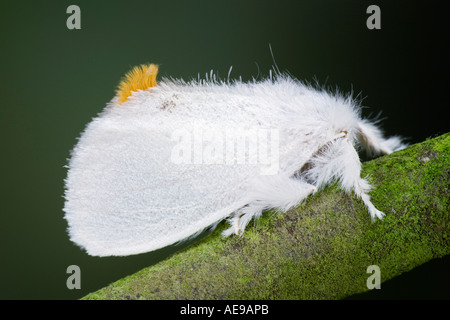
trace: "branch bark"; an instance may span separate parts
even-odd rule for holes
[[[385,218],[372,223],[368,213],[362,202],[353,195],[347,195],[335,186],[331,186],[315,194],[294,210],[281,214],[266,213],[253,228],[250,224],[243,237],[223,238],[220,234],[226,227],[223,222],[210,234],[201,240],[160,262],[88,295],[83,299],[301,299],[340,299],[350,295],[367,291],[368,265],[379,265],[381,272],[381,280],[386,281],[433,259],[450,253],[450,212],[449,208],[450,154],[450,132],[386,156],[381,157],[363,164],[363,176],[367,175],[374,188],[371,192],[372,202],[386,214]]]

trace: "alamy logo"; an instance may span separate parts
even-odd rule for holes
[[[67,288],[71,290],[76,289],[81,289],[81,271],[79,266],[75,265],[71,265],[67,267],[66,272],[68,274],[72,274],[67,278],[66,283]]]
[[[367,288],[371,290],[375,288],[376,289],[381,289],[381,274],[380,267],[377,265],[369,265],[366,271],[367,273],[371,273],[372,275],[368,277],[366,284],[367,284]]]
[[[71,6],[67,7],[66,12],[68,14],[72,14],[67,18],[66,22],[66,25],[69,30],[77,29],[81,29],[81,11],[79,6],[75,5],[69,5]]]
[[[177,143],[173,148],[171,154],[171,162],[177,164],[215,164],[236,165],[247,164],[259,166],[261,175],[273,175],[278,173],[279,165],[279,129],[265,129],[259,128],[239,129],[231,128],[223,130],[199,128],[194,128],[190,129],[178,129],[173,132],[171,140]]]
[[[367,18],[366,25],[369,30],[377,29],[381,29],[381,11],[379,6],[375,5],[371,5],[367,8],[366,13],[368,14],[372,14]]]

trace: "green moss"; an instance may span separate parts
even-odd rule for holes
[[[123,279],[85,297],[85,299],[337,299],[368,290],[366,286],[368,266],[375,264],[380,267],[384,282],[431,259],[450,253],[450,217],[448,188],[450,172],[450,133],[434,139],[430,139],[401,151],[364,163],[363,172],[375,187],[371,194],[373,203],[387,214],[382,221],[371,222],[368,212],[361,202],[352,195],[345,194],[334,185],[326,188],[308,199],[296,209],[282,214],[267,213],[241,237],[222,238],[220,234],[226,226],[222,223],[207,237],[161,262]]]

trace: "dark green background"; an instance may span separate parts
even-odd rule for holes
[[[90,257],[69,241],[63,216],[65,166],[70,151],[83,128],[110,100],[121,77],[133,65],[149,62],[160,64],[160,76],[195,78],[212,70],[226,78],[229,68],[233,65],[232,78],[241,75],[244,80],[261,75],[266,77],[273,63],[269,48],[271,44],[278,67],[299,78],[362,94],[365,106],[364,115],[374,115],[383,110],[383,127],[387,133],[403,135],[413,143],[448,131],[447,66],[448,52],[446,48],[448,15],[441,2],[428,1],[420,5],[407,1],[178,1],[10,1],[2,4],[0,12],[0,116],[1,144],[0,299],[70,299],[77,298],[162,259],[177,249],[173,247],[148,254],[117,258]],[[417,270],[382,285],[382,289],[359,298],[449,298],[449,257],[426,264]],[[66,25],[66,9],[71,3],[81,7],[81,30],[67,30]],[[381,30],[367,30],[366,25],[366,9],[372,3],[381,7]],[[82,290],[68,290],[66,286],[66,268],[72,264],[80,266]]]

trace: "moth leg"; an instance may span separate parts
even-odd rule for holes
[[[239,226],[240,224],[240,218],[243,213],[241,208],[240,210],[236,211],[228,220],[230,227],[222,232],[222,236],[227,237],[233,234],[240,235],[242,235],[242,233]]]
[[[320,188],[333,181],[339,181],[343,189],[347,192],[353,191],[364,203],[370,213],[372,220],[376,218],[382,219],[384,213],[376,209],[370,199],[369,192],[371,187],[367,181],[361,177],[361,163],[358,154],[350,140],[346,136],[335,139],[311,158],[298,174],[305,179]]]
[[[361,178],[361,163],[357,152],[351,143],[347,140],[341,142],[345,144],[343,152],[342,164],[341,171],[341,184],[346,191],[350,191],[352,189],[357,196],[361,199],[368,209],[373,222],[376,218],[383,219],[384,213],[378,210],[373,204],[370,199],[370,195],[368,194],[371,188],[370,184],[363,178]]]
[[[224,237],[233,234],[242,235],[249,222],[254,218],[256,219],[260,217],[263,211],[267,210],[274,209],[278,212],[284,212],[298,205],[302,201],[317,190],[315,186],[298,179],[285,176],[274,175],[276,176],[261,176],[252,183],[250,189],[248,196],[248,204],[236,212],[229,220],[231,227],[223,232]]]
[[[372,157],[389,154],[395,151],[400,150],[408,146],[402,142],[401,138],[395,136],[385,139],[380,129],[373,124],[365,120],[361,120],[358,124],[358,128],[356,132],[356,136],[360,145],[365,151],[368,156]]]

